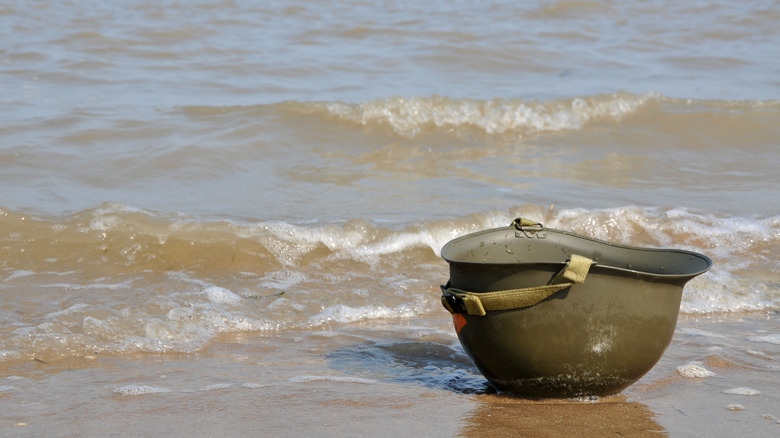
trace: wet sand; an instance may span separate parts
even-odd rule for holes
[[[654,413],[642,403],[628,401],[620,396],[598,401],[533,401],[498,395],[466,395],[426,388],[373,384],[318,381],[302,386],[265,388],[232,387],[186,392],[166,392],[141,395],[114,395],[76,403],[55,414],[42,412],[64,401],[46,400],[25,403],[16,407],[4,406],[2,419],[4,434],[36,436],[149,436],[175,435],[212,436],[323,436],[395,436],[399,434],[415,436],[570,436],[583,433],[589,436],[657,436],[665,430],[654,418]],[[29,414],[40,410],[39,416]]]
[[[416,342],[386,343],[398,333],[382,333],[376,323],[364,324],[341,337],[329,338],[321,334],[283,333],[272,336],[245,335],[224,337],[198,354],[81,357],[53,363],[19,362],[3,369],[0,385],[0,432],[7,436],[156,436],[164,434],[202,436],[236,436],[240,434],[271,436],[509,436],[774,436],[780,429],[780,384],[776,363],[780,346],[760,340],[766,316],[689,318],[681,317],[673,343],[658,365],[640,381],[617,396],[571,400],[531,400],[495,393],[479,382],[479,376],[464,374],[460,382],[441,381],[431,376],[442,366],[463,366],[462,357],[446,357],[441,354],[448,337],[439,335]],[[711,377],[688,378],[678,370],[693,361],[711,373]],[[392,346],[390,359],[376,359],[374,345]]]

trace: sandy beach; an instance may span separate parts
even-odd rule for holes
[[[567,436],[780,437],[780,172],[780,5],[762,0],[690,2],[671,1],[390,2],[275,0],[248,2],[229,0],[158,1],[34,0],[0,3],[0,348],[0,436],[335,436]],[[674,338],[659,362],[640,380],[615,396],[566,400],[530,400],[496,392],[468,359],[440,297],[451,272],[440,250],[454,238],[511,224],[519,216],[555,229],[623,245],[691,251],[710,257],[713,267],[685,284]],[[590,350],[609,362],[600,339]]]
[[[443,334],[415,342],[377,335],[383,328],[366,324],[353,328],[351,341],[301,333],[282,336],[224,336],[203,352],[192,355],[144,355],[133,357],[84,357],[48,364],[33,362],[14,365],[14,377],[2,378],[0,426],[6,435],[24,436],[158,436],[162,434],[208,436],[262,435],[267,436],[392,436],[400,433],[413,436],[573,436],[582,434],[604,436],[737,436],[772,437],[780,427],[777,372],[771,365],[780,353],[778,345],[749,341],[764,321],[746,315],[722,321],[682,319],[679,332],[667,353],[649,374],[619,395],[565,400],[531,400],[494,392],[458,355],[442,356],[448,338]],[[695,362],[712,374],[708,377],[688,377],[677,368]],[[299,360],[274,369],[274,358],[293,352]],[[460,379],[438,380],[436,374],[451,368],[461,369]],[[750,343],[749,361],[734,357],[732,353]],[[383,357],[370,347],[378,345],[395,354]],[[724,332],[708,331],[723,324],[731,326]],[[370,332],[374,340],[367,345],[365,337]],[[726,334],[741,331],[743,338]]]

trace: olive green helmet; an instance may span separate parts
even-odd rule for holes
[[[452,314],[457,334],[464,349],[485,377],[499,389],[529,397],[566,397],[615,394],[635,382],[655,365],[671,341],[675,328],[684,285],[694,277],[707,271],[713,263],[708,257],[691,251],[634,247],[607,242],[568,232],[548,228],[525,219],[516,219],[510,227],[487,230],[456,238],[443,247],[441,255],[450,265],[450,281],[443,287],[442,304]]]

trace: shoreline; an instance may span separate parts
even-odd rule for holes
[[[394,436],[401,432],[429,436],[569,436],[573,435],[684,436],[774,436],[780,428],[780,380],[775,362],[780,352],[780,345],[749,341],[755,334],[776,332],[777,325],[770,315],[702,317],[681,316],[675,338],[658,364],[642,379],[618,395],[595,399],[531,400],[479,389],[481,376],[465,373],[434,375],[442,368],[467,366],[458,358],[443,357],[442,351],[451,338],[441,335],[415,341],[398,340],[399,332],[384,330],[388,321],[362,324],[329,339],[296,331],[271,335],[243,334],[222,336],[202,351],[191,354],[146,354],[75,358],[45,364],[31,361],[0,369],[0,432],[19,436],[192,434],[198,436],[233,436],[238,433],[286,436],[315,433],[330,436]],[[682,376],[677,367],[695,361],[713,374],[705,379]],[[372,346],[396,346],[395,356],[378,357]],[[394,321],[419,327],[420,321]],[[423,323],[442,325],[427,318]]]

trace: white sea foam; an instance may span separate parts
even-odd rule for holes
[[[586,123],[597,120],[618,121],[634,112],[650,100],[657,100],[660,96],[654,92],[636,96],[626,92],[589,98],[543,102],[497,99],[486,101],[467,99],[451,99],[443,97],[394,97],[358,104],[351,104],[336,102],[320,104],[331,114],[342,119],[365,125],[377,123],[389,125],[399,135],[414,137],[427,127],[456,129],[470,126],[481,129],[488,134],[514,133],[520,135],[549,131],[580,130]]]
[[[301,312],[305,310],[305,306],[290,299],[286,297],[282,296],[275,299],[267,306],[266,305],[266,310],[271,311],[278,311],[282,310],[291,309],[297,312]]]
[[[21,357],[20,353],[18,351],[8,350],[0,350],[0,360],[14,359],[17,358]]]
[[[266,387],[275,386],[272,384],[265,384],[252,382],[242,383],[241,387],[253,389],[266,388]]]
[[[332,251],[355,247],[365,240],[365,235],[359,230],[353,230],[331,226],[327,226],[320,228],[309,228],[286,223],[271,223],[260,226],[240,228],[239,235],[246,237],[259,238],[271,251],[280,263],[286,266],[294,266],[302,255],[310,252],[322,244]]]
[[[94,348],[102,351],[195,352],[221,332],[284,330],[288,328],[321,329],[333,325],[388,318],[409,318],[441,310],[431,288],[446,280],[445,263],[430,258],[411,266],[406,260],[420,260],[420,248],[428,247],[435,255],[449,239],[480,230],[508,225],[515,216],[540,215],[538,207],[530,206],[514,210],[480,213],[454,220],[437,220],[396,230],[361,220],[338,225],[289,225],[233,225],[242,232],[254,235],[254,240],[265,240],[274,256],[287,260],[285,265],[250,276],[242,275],[241,293],[215,285],[215,278],[205,278],[197,271],[165,272],[161,281],[169,284],[164,291],[149,289],[142,300],[133,297],[136,290],[144,290],[146,271],[131,276],[94,278],[79,285],[81,273],[47,273],[69,277],[61,282],[44,286],[68,290],[121,291],[113,302],[103,303],[90,292],[78,301],[64,300],[55,307],[40,307],[46,311],[25,322],[17,314],[5,313],[13,328],[8,341],[0,345],[0,361],[28,356],[35,351],[68,352]],[[628,207],[602,210],[554,210],[544,225],[619,242],[635,243],[637,229],[642,240],[709,253],[721,251],[712,270],[686,284],[681,307],[683,313],[706,313],[780,309],[780,294],[774,284],[777,274],[771,270],[778,235],[776,219],[724,218],[679,208],[673,209]],[[780,345],[780,335],[756,332],[749,338],[750,342]],[[683,327],[680,333],[716,339],[724,336]],[[661,223],[685,220],[689,224],[682,228],[666,227]],[[369,263],[368,268],[356,267],[354,261]],[[276,297],[269,289],[290,292]],[[262,295],[262,299],[248,300],[241,296]],[[223,222],[211,225],[223,233]],[[593,349],[602,350],[607,345],[595,343]],[[74,317],[82,323],[74,330]],[[344,289],[345,278],[352,282]],[[262,292],[246,292],[259,287]],[[305,254],[307,264],[300,263]],[[717,244],[724,238],[728,244]]]
[[[45,286],[53,288],[69,290],[116,290],[129,289],[132,285],[135,279],[128,279],[118,283],[92,283],[88,284],[68,283],[55,283],[45,284]]]
[[[313,325],[320,325],[327,322],[348,323],[365,320],[384,318],[413,317],[417,314],[408,306],[403,305],[395,308],[391,308],[383,305],[369,305],[357,307],[352,307],[344,305],[336,305],[327,308],[309,318],[309,323]]]
[[[677,371],[681,376],[689,378],[705,378],[715,376],[716,374],[706,369],[700,362],[695,361],[687,364],[676,367]]]
[[[215,286],[212,286],[203,291],[211,302],[219,304],[223,304],[234,305],[240,303],[243,299],[229,290],[224,288]]]
[[[703,313],[771,310],[780,308],[780,293],[770,285],[773,278],[767,267],[772,265],[771,251],[766,250],[779,240],[777,217],[765,219],[722,217],[681,208],[666,209],[659,208],[623,207],[614,209],[592,210],[579,209],[557,210],[546,220],[545,225],[620,243],[637,244],[637,232],[646,243],[641,246],[660,246],[694,250],[715,258],[715,266],[706,274],[695,278],[686,285],[681,308],[682,313]],[[515,211],[497,211],[476,215],[454,222],[434,222],[396,231],[376,227],[367,221],[357,220],[341,225],[304,226],[285,223],[230,225],[234,233],[263,242],[272,255],[285,265],[281,270],[263,273],[261,283],[263,287],[275,290],[290,290],[305,282],[310,277],[299,269],[300,257],[326,247],[324,255],[327,262],[335,260],[356,260],[381,269],[383,263],[401,263],[396,256],[420,247],[428,247],[436,255],[445,243],[455,237],[486,228],[506,226],[516,215],[528,215],[527,208]],[[221,304],[239,303],[234,297],[213,295],[214,300],[228,299]],[[203,283],[205,289],[215,286]],[[339,275],[333,275],[334,281],[338,281]],[[757,272],[756,276],[744,275]]]
[[[306,279],[305,274],[288,269],[282,269],[284,270],[266,273],[260,280],[262,285],[267,288],[277,290],[288,290]]]
[[[210,284],[202,280],[194,278],[183,272],[175,271],[170,271],[166,272],[166,276],[172,279],[177,281],[184,282],[196,285],[205,288],[212,286]]]
[[[171,392],[169,389],[161,387],[156,387],[145,385],[137,384],[133,384],[120,387],[121,388],[117,388],[112,392],[126,396],[130,396],[139,395]]]
[[[91,316],[86,316],[82,321],[82,329],[84,333],[105,341],[116,341],[121,339],[126,335],[117,325],[117,318],[112,318],[107,320],[101,319]]]
[[[341,334],[335,331],[325,330],[321,330],[319,331],[315,331],[311,332],[311,335],[316,336],[328,338],[333,338],[341,336]]]
[[[749,340],[753,342],[767,343],[780,345],[780,334],[773,334],[769,335],[759,336],[750,337]]]
[[[188,321],[192,320],[197,317],[196,311],[191,307],[175,307],[166,314],[166,318],[169,320],[178,321]]]
[[[224,383],[220,384],[213,384],[200,389],[202,391],[208,391],[224,389],[229,388],[233,386],[233,384],[229,383]]]
[[[705,275],[694,279],[687,286],[681,309],[685,313],[701,313],[766,310],[780,308],[780,295],[760,277],[744,277],[744,269],[756,266],[762,270],[771,263],[758,247],[769,246],[778,240],[776,219],[722,218],[680,208],[666,210],[658,208],[626,207],[593,211],[578,209],[556,211],[545,225],[550,227],[568,230],[610,241],[635,244],[637,231],[654,242],[647,246],[661,246],[693,250],[718,258],[714,268]],[[477,230],[508,225],[516,214],[508,212],[494,212],[484,215],[477,215],[459,226],[448,224],[430,224],[406,231],[390,232],[374,228],[367,224],[357,226],[308,228],[286,224],[273,224],[265,227],[279,240],[269,243],[270,249],[287,266],[288,276],[280,276],[276,273],[265,274],[269,287],[284,288],[300,282],[303,278],[297,270],[297,263],[301,256],[323,245],[329,249],[333,258],[358,260],[374,267],[381,261],[418,247],[429,247],[436,255],[445,243],[455,237]],[[729,260],[726,265],[720,260]]]
[[[737,387],[739,388],[734,388],[723,391],[725,394],[736,395],[740,395],[751,396],[761,394],[761,392],[757,390],[751,388],[745,387]]]
[[[62,316],[69,315],[75,313],[82,312],[89,307],[86,303],[79,303],[65,309],[58,311],[50,313],[43,317],[47,319],[57,318]]]
[[[747,351],[746,349],[746,353],[763,358],[764,359],[770,360],[774,360],[774,357],[764,352],[756,350],[750,349],[748,349]]]
[[[638,230],[656,240],[658,246],[672,246],[685,249],[699,249],[702,244],[708,245],[709,254],[727,255],[750,247],[754,244],[776,240],[780,236],[777,231],[778,217],[772,217],[761,219],[746,217],[723,217],[682,208],[666,209],[629,206],[609,209],[597,210],[575,209],[559,210],[546,225],[551,227],[571,230],[601,239],[629,243],[633,241]]]
[[[574,209],[557,211],[545,225],[619,243],[635,244],[638,236],[648,243],[640,245],[692,250],[710,256],[714,261],[714,267],[705,274],[695,278],[686,285],[681,308],[682,313],[703,313],[780,310],[780,291],[773,285],[778,279],[773,267],[779,262],[773,248],[780,244],[779,217],[757,218],[743,217],[737,218],[707,214],[682,208],[669,209],[655,208],[623,207],[614,209],[596,210]]]
[[[364,244],[354,248],[349,252],[349,256],[358,260],[372,264],[381,256],[394,253],[399,253],[410,248],[421,246],[430,246],[430,237],[427,233],[419,232],[417,233],[399,233],[378,242]]]
[[[304,383],[320,381],[334,382],[345,383],[353,383],[370,384],[377,383],[376,380],[354,377],[330,376],[323,376],[304,375],[300,376],[296,376],[289,379],[288,381],[292,383]]]
[[[7,277],[3,279],[3,282],[7,282],[15,279],[20,278],[31,276],[37,274],[37,272],[26,270],[17,270],[10,273]]]

